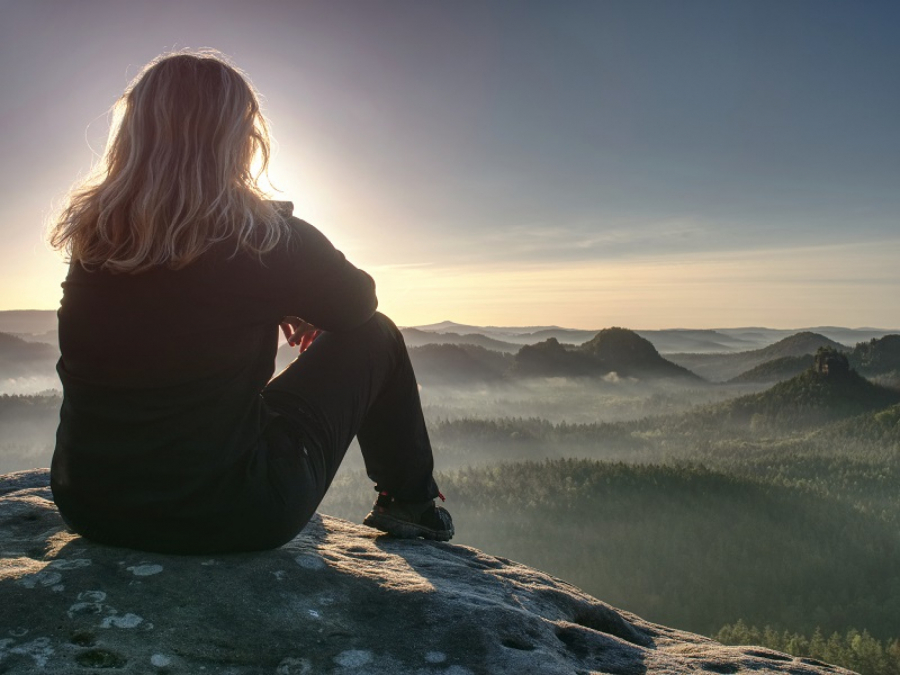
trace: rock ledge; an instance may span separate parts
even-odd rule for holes
[[[316,517],[298,538],[276,551],[208,557],[153,554],[96,545],[66,530],[51,499],[46,469],[0,475],[0,673],[190,673],[295,675],[329,673],[445,675],[602,673],[621,675],[692,673],[724,675],[749,671],[804,675],[849,673],[836,667],[759,648],[726,647],[706,638],[656,625],[604,604],[565,582],[520,564],[459,545],[390,539],[367,528],[326,516]]]

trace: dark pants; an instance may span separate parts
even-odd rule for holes
[[[321,334],[311,346],[266,386],[261,395],[275,418],[267,427],[263,442],[267,444],[268,480],[283,502],[279,508],[287,514],[275,539],[291,539],[310,518],[325,495],[354,436],[358,439],[368,475],[378,488],[403,501],[423,501],[437,497],[439,491],[432,477],[433,458],[412,366],[400,330],[385,316],[379,313],[361,326],[346,332]]]
[[[73,530],[99,542],[151,551],[204,554],[277,548],[297,535],[311,518],[332,481],[353,437],[357,435],[367,470],[379,490],[385,490],[400,500],[423,501],[437,497],[437,487],[432,477],[433,459],[411,363],[399,329],[385,316],[379,314],[350,332],[324,333],[261,392],[262,406],[258,441],[234,470],[211,484],[208,490],[180,511],[124,513],[104,507],[100,512],[88,512],[81,503],[65,504],[62,492],[57,496],[60,512]]]

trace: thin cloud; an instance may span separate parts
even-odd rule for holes
[[[847,325],[900,326],[900,280],[894,271],[900,246],[900,239],[846,246],[827,245],[707,253],[652,255],[639,259],[598,262],[467,265],[386,270],[376,278],[387,305],[401,323],[408,325],[424,324],[450,317],[463,323],[552,324],[584,328],[623,325],[645,329],[681,325],[716,327],[754,324],[778,327],[831,324],[838,310]]]

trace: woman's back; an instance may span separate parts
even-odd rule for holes
[[[290,215],[290,204],[266,201],[257,181],[269,157],[269,139],[256,94],[242,74],[214,53],[167,54],[148,65],[120,99],[103,162],[70,199],[52,232],[51,243],[69,253],[72,260],[59,313],[60,357],[58,369],[64,392],[50,481],[60,513],[74,530],[99,541],[154,550],[193,552],[246,550],[276,546],[298,533],[320,502],[353,436],[358,433],[370,475],[382,488],[372,526],[445,539],[453,535],[449,516],[436,509],[432,456],[411,365],[398,328],[377,310],[373,279],[349,263],[316,228]],[[309,352],[272,380],[279,325],[287,328]]]
[[[271,416],[258,395],[273,374],[279,322],[286,315],[303,315],[332,330],[359,323],[372,315],[377,303],[371,278],[345,260],[316,229],[292,217],[287,220],[289,231],[280,245],[260,258],[250,254],[233,255],[234,247],[223,241],[189,266],[176,270],[163,267],[136,274],[120,274],[73,265],[65,284],[59,319],[61,358],[57,368],[65,391],[53,465],[53,490],[59,505],[75,519],[122,518],[134,529],[146,522],[226,517],[224,510],[240,508],[240,492],[257,442]],[[215,499],[211,492],[231,494],[229,500]]]

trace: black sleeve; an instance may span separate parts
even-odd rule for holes
[[[284,316],[297,316],[325,331],[339,331],[353,328],[367,321],[375,312],[378,303],[373,279],[366,273],[352,265],[321,232],[305,221],[292,217],[288,219],[289,234],[284,245],[280,244],[273,265],[278,288],[274,291],[281,301],[279,305]]]

